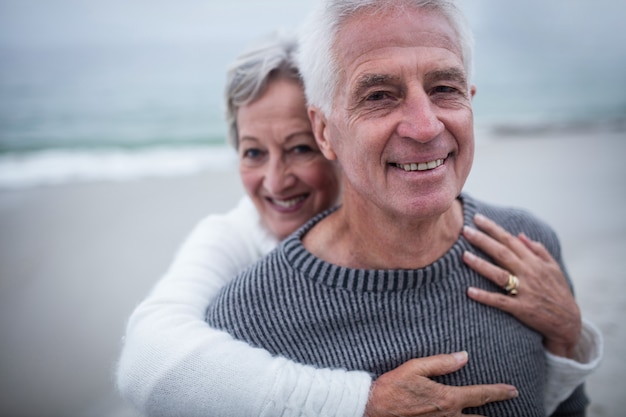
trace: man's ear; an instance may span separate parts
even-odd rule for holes
[[[308,108],[308,115],[317,144],[324,156],[329,160],[336,160],[336,155],[328,139],[328,128],[326,117],[321,110],[313,106]]]

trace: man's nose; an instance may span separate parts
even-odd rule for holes
[[[267,170],[265,174],[264,183],[266,189],[273,194],[278,195],[288,189],[296,183],[296,178],[293,172],[292,165],[280,158],[271,159],[267,167]]]
[[[445,128],[444,124],[439,118],[436,105],[431,100],[429,96],[425,91],[414,92],[406,99],[403,111],[403,118],[398,126],[398,134],[402,137],[410,138],[423,143],[430,141],[442,133]]]

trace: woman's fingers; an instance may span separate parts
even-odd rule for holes
[[[556,262],[549,252],[542,243],[533,240],[527,237],[523,232],[518,235],[519,240],[536,255],[546,262]]]
[[[463,255],[463,261],[472,269],[491,281],[498,286],[504,288],[508,281],[509,273],[505,270],[490,262],[473,254],[467,250]]]
[[[496,262],[501,267],[509,271],[518,270],[521,265],[521,261],[517,254],[510,247],[502,243],[495,238],[479,230],[466,226],[463,229],[463,235],[471,244],[484,252]],[[509,273],[506,273],[506,277],[503,279],[507,279]],[[520,245],[525,245],[520,242],[517,243]]]
[[[528,254],[528,249],[517,237],[512,235],[492,220],[481,214],[474,215],[474,221],[477,227],[483,232],[513,252],[517,257],[522,258]]]
[[[580,335],[581,322],[580,313],[561,267],[543,244],[534,241],[522,233],[517,236],[513,236],[494,222],[481,215],[476,215],[475,220],[478,229],[464,228],[463,235],[474,246],[481,250],[491,258],[493,263],[469,252],[463,253],[463,261],[471,268],[500,287],[501,291],[492,292],[470,287],[467,292],[470,298],[481,303],[506,311],[543,335],[546,348],[556,355],[565,356],[571,355]],[[511,276],[516,276],[518,280],[510,279],[516,291],[505,294],[505,289]]]
[[[499,309],[508,313],[513,314],[517,311],[515,300],[511,297],[501,294],[488,291],[473,287],[469,287],[466,294],[473,300],[492,307]]]
[[[386,416],[421,416],[428,417],[463,416],[463,409],[480,406],[492,402],[509,400],[517,397],[519,393],[514,386],[506,384],[488,384],[459,387],[443,385],[432,380],[432,376],[445,375],[455,372],[465,366],[468,360],[467,352],[458,352],[451,354],[445,354],[413,359],[382,375],[374,381],[366,407],[366,415],[371,417]]]

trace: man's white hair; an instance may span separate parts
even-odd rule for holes
[[[346,18],[365,10],[375,13],[381,11],[403,8],[419,9],[424,8],[441,13],[450,23],[458,37],[461,48],[462,57],[469,83],[472,72],[473,36],[464,15],[455,0],[320,0],[318,4],[300,29],[300,47],[298,55],[298,66],[305,85],[305,92],[308,104],[319,108],[323,113],[328,115],[332,110],[333,102],[342,71],[338,66],[338,52],[334,47],[338,31]]]

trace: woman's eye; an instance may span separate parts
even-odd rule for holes
[[[262,151],[258,149],[254,148],[249,148],[251,149],[246,149],[242,154],[243,158],[252,159],[256,159],[261,157],[262,155]]]
[[[308,153],[313,151],[313,149],[311,146],[307,145],[298,145],[293,148],[292,149],[293,152],[299,154]]]

